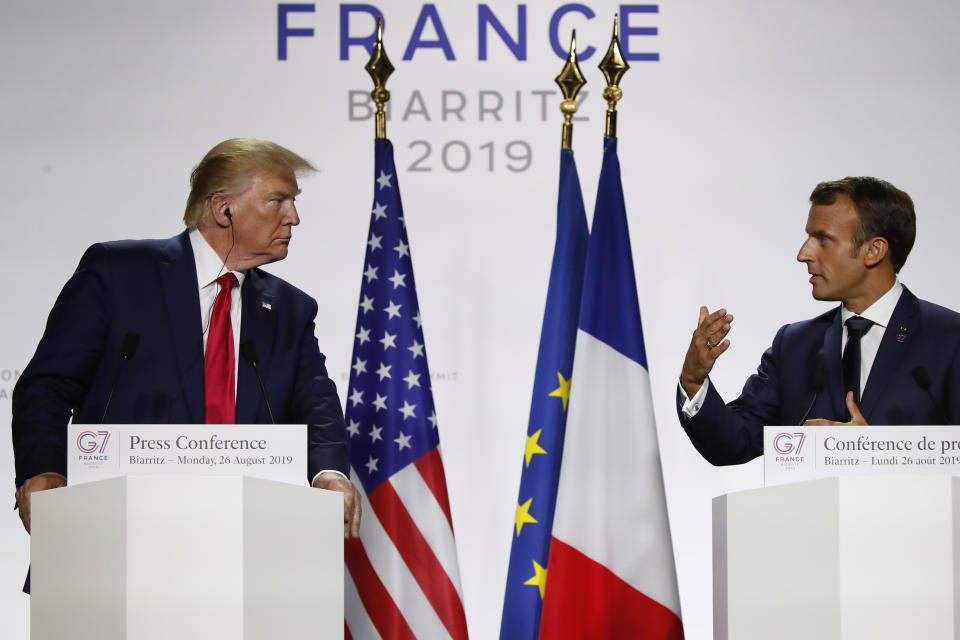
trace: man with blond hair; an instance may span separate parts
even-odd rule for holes
[[[304,423],[309,426],[308,479],[314,486],[343,492],[345,535],[359,535],[360,499],[349,478],[348,440],[334,383],[329,378],[313,330],[318,303],[302,291],[259,268],[287,256],[293,227],[300,223],[294,200],[299,193],[297,175],[316,170],[304,158],[272,142],[252,139],[231,139],[214,146],[193,171],[184,219],[187,229],[171,239],[97,243],[88,249],[55,303],[35,354],[18,381],[12,400],[17,505],[25,528],[30,531],[30,493],[66,485],[66,428],[71,419],[77,423]],[[265,385],[261,394],[257,372]]]

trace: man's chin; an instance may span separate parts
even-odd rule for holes
[[[813,286],[812,292],[812,296],[815,300],[822,301],[837,301],[839,298],[829,292],[824,291]]]
[[[256,255],[246,260],[236,262],[232,261],[230,268],[244,271],[282,260],[286,257],[287,253],[285,246],[282,251],[273,251],[270,253]]]
[[[286,258],[288,254],[288,246],[285,244],[272,247],[270,252],[264,256],[265,259],[265,263],[270,263],[282,260]]]

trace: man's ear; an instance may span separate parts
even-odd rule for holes
[[[208,205],[208,218],[219,227],[224,228],[230,227],[232,223],[230,212],[230,202],[228,197],[220,191],[211,196]]]
[[[880,264],[889,254],[889,245],[886,239],[882,237],[874,237],[863,244],[864,256],[864,262],[867,267],[873,267]]]

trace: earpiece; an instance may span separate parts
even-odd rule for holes
[[[229,208],[224,209],[224,214],[232,224],[232,214]]]

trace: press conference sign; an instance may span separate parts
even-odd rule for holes
[[[306,481],[307,434],[305,425],[73,425],[68,426],[68,481],[70,485],[122,476],[231,476],[242,475],[303,485]]]
[[[826,426],[808,427],[786,426],[765,426],[764,431],[764,485],[769,486],[818,478],[855,475],[960,475],[960,426],[935,425],[931,426]]]

